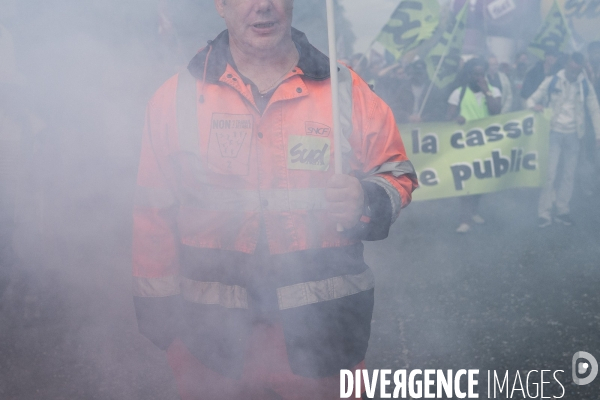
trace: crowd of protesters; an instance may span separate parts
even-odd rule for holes
[[[499,62],[497,57],[492,54],[485,56],[464,55],[455,81],[443,90],[431,83],[424,60],[417,59],[404,66],[398,62],[386,67],[385,57],[375,55],[368,58],[359,54],[350,59],[351,66],[368,81],[391,108],[399,124],[411,123],[455,121],[460,124],[494,115],[529,109],[540,112],[546,107],[552,109],[553,113],[548,134],[550,145],[546,183],[540,196],[538,211],[538,227],[544,228],[552,224],[573,225],[569,207],[577,176],[581,177],[580,191],[590,197],[598,187],[598,174],[597,145],[600,132],[600,41],[589,44],[586,57],[578,52],[567,54],[551,49],[546,51],[543,59],[532,64],[533,57],[526,52],[518,53],[512,65]],[[472,224],[482,224],[486,221],[477,213],[481,195],[460,197],[460,214],[457,233],[471,232]]]
[[[527,100],[547,77],[553,76],[565,67],[569,55],[553,50],[547,50],[544,59],[532,64],[532,56],[525,52],[517,53],[514,64],[500,63],[495,55],[484,56],[464,55],[461,60],[461,67],[454,82],[443,90],[433,85],[429,94],[427,92],[431,82],[428,75],[425,62],[419,58],[403,67],[399,62],[388,66],[383,56],[373,52],[368,58],[358,53],[349,59],[350,66],[359,73],[390,106],[399,123],[420,122],[440,122],[448,120],[446,110],[450,96],[456,88],[463,85],[467,74],[466,69],[469,60],[476,59],[481,60],[485,65],[485,79],[490,86],[498,89],[501,94],[501,114],[525,109]],[[600,42],[593,42],[589,47],[589,59],[586,63],[586,73],[595,88],[600,88],[600,76],[600,52]]]

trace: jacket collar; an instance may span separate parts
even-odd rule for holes
[[[208,42],[208,46],[199,52],[191,61],[188,66],[190,73],[199,80],[203,80],[204,74],[206,74],[206,82],[211,83],[217,83],[226,70],[230,56],[228,31],[224,30],[213,40]],[[304,33],[292,27],[292,38],[298,49],[300,57],[297,65],[302,71],[304,76],[309,79],[319,81],[328,79],[330,74],[329,67],[329,58],[309,43],[308,39]]]

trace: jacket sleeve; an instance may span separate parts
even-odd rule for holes
[[[586,100],[586,105],[590,116],[597,140],[600,140],[600,108],[595,90],[592,84],[588,80],[588,85],[589,89]]]
[[[526,108],[532,108],[537,105],[541,105],[546,106],[546,101],[548,98],[548,92],[549,86],[553,78],[554,77],[547,77],[539,86],[531,96],[527,99],[526,104]]]
[[[133,238],[132,253],[134,303],[140,332],[160,348],[164,350],[171,344],[177,334],[180,319],[177,313],[180,290],[178,275],[178,242],[175,222],[177,205],[173,191],[169,188],[170,175],[167,169],[167,145],[165,138],[168,124],[162,124],[158,111],[151,102],[146,113],[146,121],[143,136],[133,214]]]
[[[410,204],[412,197],[412,193],[418,186],[417,177],[413,166],[406,156],[406,152],[391,109],[353,72],[353,132],[349,140],[353,150],[353,157],[351,161],[351,167],[361,179],[361,183],[368,199],[371,212],[371,219],[369,230],[361,239],[366,240],[378,240],[386,238],[391,226],[399,216],[400,210]]]

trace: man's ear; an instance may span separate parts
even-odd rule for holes
[[[222,18],[224,18],[224,8],[226,0],[214,0],[217,11]]]

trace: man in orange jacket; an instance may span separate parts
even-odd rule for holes
[[[391,111],[356,74],[341,65],[340,74],[347,77],[340,94],[346,118],[342,150],[346,174],[334,174],[331,92],[328,58],[310,45],[305,35],[291,27],[293,0],[214,0],[218,11],[228,27],[190,62],[188,70],[168,80],[149,102],[140,162],[134,216],[133,265],[135,305],[140,332],[166,351],[182,399],[339,399],[339,370],[363,367],[369,336],[374,297],[374,278],[363,258],[362,240],[383,240],[402,208],[408,205],[418,180],[406,154]],[[345,228],[341,233],[336,230],[337,223]]]

